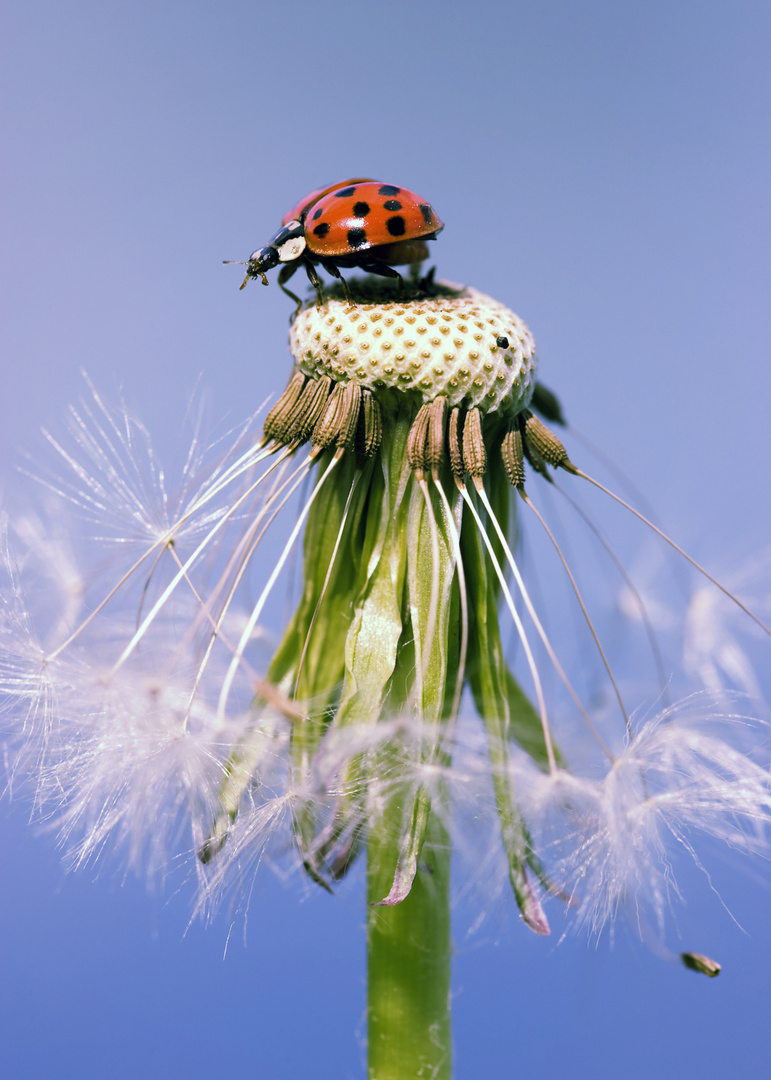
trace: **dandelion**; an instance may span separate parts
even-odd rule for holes
[[[714,837],[753,856],[766,854],[771,792],[766,766],[739,743],[753,728],[721,695],[695,695],[685,706],[668,703],[667,675],[645,600],[600,530],[594,534],[644,631],[664,685],[631,708],[592,604],[549,516],[530,492],[534,480],[559,493],[582,514],[579,484],[624,502],[571,458],[553,429],[564,423],[558,400],[536,380],[536,352],[531,332],[511,310],[474,290],[424,279],[404,288],[370,278],[328,290],[299,309],[289,332],[295,369],[256,439],[248,426],[207,458],[196,435],[174,500],[142,427],[95,396],[71,417],[74,451],[54,442],[70,480],[48,476],[56,523],[73,506],[99,525],[100,540],[126,553],[124,571],[103,559],[97,575],[78,573],[65,528],[28,517],[7,523],[0,685],[18,737],[11,786],[33,785],[36,811],[55,820],[75,864],[91,861],[108,844],[122,845],[131,864],[162,871],[175,864],[195,868],[205,911],[227,896],[248,897],[258,864],[301,870],[310,881],[331,892],[361,854],[366,861],[370,1077],[450,1076],[450,862],[454,849],[487,881],[501,867],[526,928],[548,935],[547,901],[595,936],[624,912],[642,935],[662,937],[677,888],[671,852],[683,849],[699,862],[698,837]],[[584,628],[583,654],[602,684],[575,683],[515,543],[515,502],[550,552]],[[266,663],[264,630],[281,576],[302,544],[302,577],[293,614]],[[711,630],[701,636],[692,669],[712,675],[728,668],[744,690],[754,687],[748,671]],[[710,589],[768,635],[756,616],[682,552]],[[682,963],[712,977],[720,965],[699,953],[685,953]],[[266,559],[266,537],[277,533],[300,501],[277,556]],[[671,548],[675,542],[625,502]],[[643,711],[658,696],[664,708],[654,718]]]

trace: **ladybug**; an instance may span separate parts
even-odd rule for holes
[[[283,264],[278,276],[279,287],[301,306],[302,301],[284,286],[301,264],[322,302],[322,282],[314,267],[320,265],[342,283],[347,299],[352,300],[339,268],[357,267],[367,272],[385,277],[403,279],[393,266],[419,263],[428,257],[427,240],[434,239],[444,226],[429,203],[405,188],[369,179],[350,179],[313,191],[298,203],[284,216],[281,228],[266,246],[253,252],[246,263],[247,273],[241,288],[252,278],[260,277],[267,286],[266,271]]]

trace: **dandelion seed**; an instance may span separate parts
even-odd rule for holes
[[[704,974],[711,978],[719,975],[722,969],[719,963],[702,954],[687,952],[681,953],[681,958],[684,965],[691,970]]]

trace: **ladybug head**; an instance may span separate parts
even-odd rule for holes
[[[279,264],[279,255],[276,249],[271,246],[266,246],[253,252],[249,257],[247,264],[248,269],[246,274],[253,277],[264,275],[265,271],[269,270]]]
[[[306,243],[303,225],[298,221],[293,221],[282,227],[266,246],[253,252],[249,257],[247,264],[247,278],[261,276],[266,285],[265,273],[279,264],[294,261],[302,256],[306,248]]]

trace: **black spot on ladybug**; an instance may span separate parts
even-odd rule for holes
[[[403,236],[406,230],[405,219],[400,215],[394,215],[387,220],[386,225],[387,230],[391,236]]]
[[[427,224],[431,223],[433,219],[433,214],[432,209],[429,205],[425,204],[419,204],[419,208],[424,219]]]
[[[370,212],[370,208],[369,204],[363,201],[357,201],[353,207],[353,216],[361,218],[366,217]]]
[[[366,231],[364,228],[350,228],[347,233],[347,238],[349,246],[353,248],[359,248],[367,242]]]
[[[394,196],[400,193],[401,189],[398,187],[390,185],[382,185],[378,190],[379,195]]]
[[[323,222],[313,228],[313,233],[316,237],[323,238],[329,233],[330,229],[330,223]]]
[[[390,199],[385,201],[383,205],[385,210],[392,211],[397,211],[402,209],[402,203],[395,199]]]
[[[357,186],[353,185],[336,191],[335,190],[334,195],[339,198],[343,198],[352,196],[355,192]]]
[[[508,337],[502,336],[498,336],[496,339],[497,346],[503,349],[508,349],[509,345]]]
[[[316,220],[321,216],[323,212],[323,208],[318,208],[320,209],[317,209],[313,216],[312,220]]]

